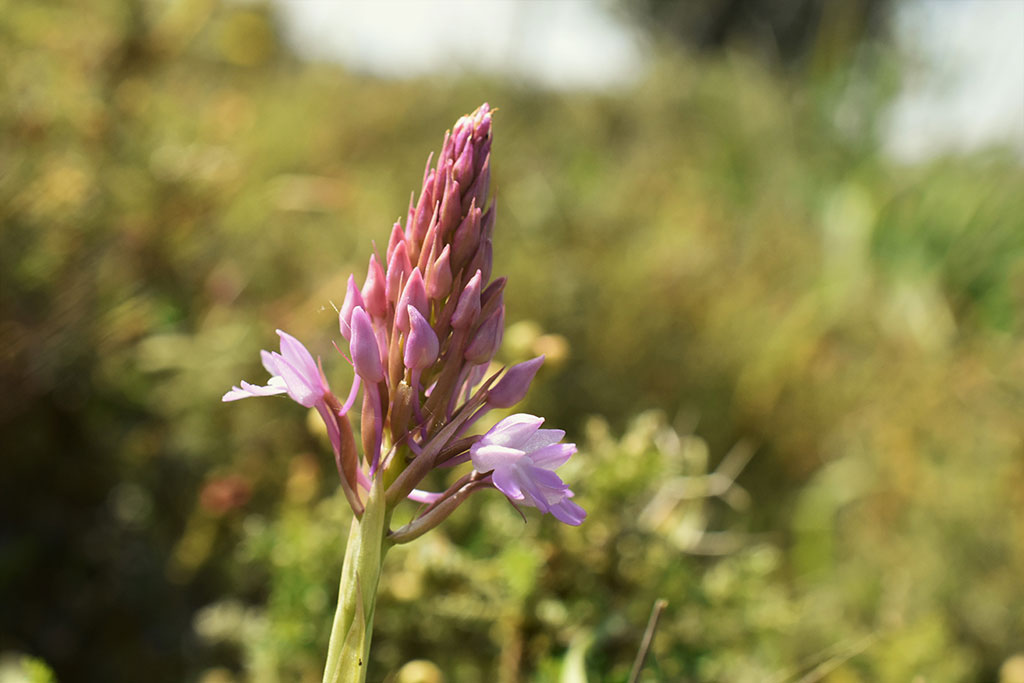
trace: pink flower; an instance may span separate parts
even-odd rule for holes
[[[285,393],[296,402],[305,407],[310,408],[322,402],[325,396],[330,391],[318,365],[304,345],[295,338],[278,329],[281,353],[261,351],[261,357],[265,368],[272,375],[266,386],[259,386],[242,381],[239,386],[235,386],[223,396],[222,401],[228,402],[250,397],[275,395]]]
[[[250,397],[266,396],[287,393],[292,400],[307,408],[316,408],[326,426],[330,442],[339,460],[339,472],[341,472],[342,442],[339,419],[343,419],[348,406],[337,413],[328,406],[329,398],[337,407],[337,400],[333,396],[318,364],[303,344],[287,333],[277,330],[280,340],[280,353],[261,351],[262,364],[272,376],[265,387],[242,381],[239,386],[235,386],[222,397],[222,401],[228,402]]]
[[[511,500],[549,512],[562,522],[578,526],[586,516],[585,510],[570,500],[575,495],[554,471],[568,460],[576,451],[575,444],[560,443],[565,434],[561,429],[540,429],[543,418],[525,414],[515,414],[500,421],[472,446],[470,454],[475,470],[482,473],[491,472],[493,484]]]

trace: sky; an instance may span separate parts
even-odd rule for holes
[[[543,87],[563,89],[612,89],[625,86],[643,77],[650,54],[642,35],[598,0],[436,0],[276,0],[287,39],[300,55],[309,59],[335,61],[357,71],[397,78],[455,70],[494,72]],[[919,66],[909,71],[903,88],[890,113],[884,149],[894,159],[911,162],[948,152],[967,151],[1006,141],[1024,158],[1024,0],[911,0],[901,5],[894,23],[899,44],[910,52]]]

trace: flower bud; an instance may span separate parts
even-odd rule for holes
[[[398,243],[406,241],[406,236],[402,229],[400,222],[396,221],[393,227],[386,252],[387,261],[390,262],[392,255],[398,244]]]
[[[340,331],[342,335],[346,340],[350,339],[351,331],[350,323],[353,310],[357,307],[363,307],[364,303],[358,288],[356,287],[354,275],[350,275],[348,280],[346,296],[339,312],[339,321]]]
[[[385,287],[386,299],[392,302],[397,302],[402,284],[412,269],[405,241],[398,243],[387,264],[387,271]]]
[[[473,199],[466,216],[456,230],[452,240],[454,262],[458,267],[466,263],[479,246],[482,213]]]
[[[489,160],[492,143],[490,136],[485,138],[481,138],[475,146],[474,155],[474,162],[475,176],[481,172],[485,164],[489,167]]]
[[[494,310],[503,304],[503,291],[507,281],[507,277],[501,277],[490,283],[481,295],[481,316],[485,318],[491,315]]]
[[[483,281],[489,280],[493,264],[493,245],[491,239],[484,239],[480,244],[469,266],[469,270],[479,270],[482,274]]]
[[[452,158],[457,159],[462,155],[472,137],[473,131],[473,124],[471,118],[462,115],[455,125],[453,137],[454,143],[452,147]]]
[[[439,223],[440,205],[435,205],[434,211],[430,219],[429,224],[423,239],[417,262],[413,265],[417,265],[421,268],[421,272],[426,271],[430,261],[431,256],[437,253],[441,240],[439,233],[440,229]]]
[[[445,192],[440,208],[439,227],[439,233],[442,239],[446,237],[458,226],[461,215],[460,183],[452,177],[446,185]]]
[[[407,238],[417,244],[421,243],[427,231],[435,205],[433,190],[435,171],[431,170],[425,177],[422,190],[414,212],[407,225]]]
[[[442,155],[434,176],[432,195],[435,203],[443,202],[447,183],[452,180],[453,160]]]
[[[488,103],[484,103],[472,114],[476,135],[480,138],[490,136],[492,113]]]
[[[439,344],[437,336],[424,316],[414,307],[414,306],[410,305],[406,307],[406,316],[410,323],[410,330],[406,341],[403,358],[405,367],[414,370],[422,370],[430,366],[437,358],[439,350]]]
[[[428,267],[426,282],[426,293],[431,300],[439,301],[447,295],[452,285],[452,276],[450,264],[450,247],[446,244],[440,254]]]
[[[396,308],[395,315],[395,323],[399,330],[408,333],[410,323],[407,311],[407,306],[413,306],[422,313],[429,313],[429,304],[422,277],[418,267],[413,269],[406,283]]]
[[[365,303],[364,309],[372,316],[376,318],[383,318],[387,311],[387,302],[385,288],[385,275],[374,254],[371,254],[366,277],[362,290],[362,299]]]
[[[448,160],[452,158],[455,142],[450,129],[445,134],[438,160],[438,170],[443,170]],[[457,121],[455,128],[458,129],[458,123]]]
[[[489,362],[499,348],[503,336],[504,316],[504,306],[502,305],[493,312],[480,326],[467,346],[463,355],[466,360],[475,364],[481,364]]]
[[[384,372],[377,340],[368,314],[360,307],[355,307],[352,312],[351,321],[351,328],[350,351],[356,373],[367,383],[376,384],[384,380]]]
[[[488,210],[483,215],[481,221],[481,234],[482,238],[492,239],[493,235],[496,216],[496,212],[498,201],[495,199]]]
[[[463,201],[475,201],[478,206],[484,206],[489,189],[490,181],[490,156],[489,152],[483,159],[479,169],[476,173],[472,183],[467,191]]]
[[[544,361],[544,355],[529,360],[515,365],[508,369],[505,374],[488,393],[487,403],[491,406],[497,408],[510,408],[516,404],[524,398],[534,377]]]
[[[473,179],[474,145],[465,143],[453,166],[453,175],[459,186],[468,188]],[[467,130],[466,139],[470,138],[470,134]]]
[[[467,328],[475,324],[480,311],[480,298],[481,274],[478,270],[464,288],[460,296],[454,313],[451,319],[451,327],[455,329]]]

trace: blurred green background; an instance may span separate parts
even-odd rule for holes
[[[298,405],[270,399],[225,407],[218,399],[233,382],[263,378],[257,355],[284,328],[322,355],[336,388],[350,379],[331,348],[346,277],[362,273],[372,239],[382,243],[448,126],[486,100],[495,106],[494,181],[499,203],[494,270],[509,275],[506,362],[545,352],[550,356],[524,408],[567,430],[582,449],[564,475],[591,516],[578,530],[529,513],[526,525],[498,494],[478,495],[434,533],[389,554],[378,610],[370,681],[625,681],[653,601],[669,600],[642,681],[1024,681],[1024,168],[1009,146],[900,164],[882,153],[883,124],[907,61],[886,39],[883,3],[851,3],[851,14],[824,11],[816,1],[767,46],[758,40],[772,4],[703,2],[699,11],[653,0],[633,7],[632,20],[650,32],[650,64],[636,83],[609,90],[544,89],[521,79],[467,73],[384,79],[298,58],[284,42],[274,7],[211,0],[47,2],[0,2],[0,231],[0,677],[70,681],[319,681],[348,523],[324,437]],[[730,25],[728,7],[746,7]]]

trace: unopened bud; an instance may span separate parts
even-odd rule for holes
[[[488,393],[487,403],[491,406],[497,408],[510,408],[516,404],[524,398],[534,377],[544,361],[544,355],[532,359],[515,365],[508,369],[505,374]]]
[[[456,123],[453,136],[454,142],[452,149],[452,158],[455,159],[462,155],[473,134],[473,124],[471,119],[466,116],[462,116]]]
[[[478,270],[464,288],[460,296],[454,313],[451,319],[451,326],[455,329],[467,328],[473,325],[479,315],[481,302],[480,300],[481,274]]]
[[[441,252],[428,267],[426,282],[426,293],[431,300],[439,301],[447,295],[452,285],[452,276],[450,264],[450,247],[446,244]]]
[[[429,304],[422,277],[418,267],[413,269],[405,285],[395,311],[395,325],[403,332],[408,333],[410,324],[407,307],[412,306],[424,313],[429,313]]]
[[[384,380],[384,373],[377,341],[369,316],[360,306],[353,309],[351,320],[351,328],[350,351],[356,373],[367,383],[376,384]]]
[[[412,269],[412,267],[405,242],[403,241],[398,243],[394,251],[388,261],[385,288],[386,297],[388,301],[396,302],[401,293],[400,288],[403,282]]]
[[[496,212],[498,201],[496,197],[490,207],[483,215],[481,221],[481,234],[482,238],[491,239],[493,238],[494,228],[496,217]]]
[[[385,275],[374,254],[371,254],[366,277],[362,290],[362,301],[366,303],[364,307],[371,316],[377,318],[383,318],[387,311],[387,303],[385,287]]]
[[[467,361],[476,364],[481,364],[489,362],[499,348],[503,336],[504,316],[504,305],[493,312],[480,326],[465,350],[464,357]]]
[[[356,287],[354,275],[350,275],[348,280],[347,287],[346,296],[339,312],[339,321],[340,331],[342,335],[346,340],[350,339],[351,333],[351,322],[352,313],[355,308],[364,306],[364,302],[358,288]]]
[[[422,370],[430,366],[437,358],[439,350],[439,344],[437,336],[424,316],[414,307],[410,305],[405,311],[410,324],[410,330],[405,345],[403,360],[405,367],[414,370]]]
[[[451,233],[458,226],[461,214],[460,183],[452,177],[446,185],[445,191],[440,209],[439,224],[439,233],[442,239]]]
[[[458,267],[466,263],[477,249],[480,241],[482,212],[477,206],[474,200],[471,204],[466,216],[456,230],[452,240],[454,262]]]
[[[435,171],[431,170],[425,177],[422,190],[412,217],[407,224],[408,233],[407,238],[418,244],[421,243],[427,231],[435,205],[433,190]]]
[[[436,204],[442,202],[445,194],[446,185],[451,179],[454,160],[442,154],[433,179],[433,198]]]
[[[490,283],[481,295],[481,316],[485,318],[491,315],[494,310],[503,305],[503,291],[507,281],[507,277],[501,277]]]
[[[489,189],[490,181],[490,156],[489,153],[483,158],[463,201],[475,201],[478,206],[484,206]]]
[[[461,187],[468,187],[473,179],[474,146],[471,144],[464,144],[453,167],[453,174],[455,179]],[[467,140],[471,136],[468,130],[465,136]]]
[[[490,278],[493,262],[493,245],[491,239],[484,239],[480,244],[469,266],[469,270],[479,270],[482,274],[482,276],[485,281]]]
[[[393,227],[386,252],[387,261],[390,262],[393,253],[399,243],[406,241],[406,237],[399,221],[396,221]]]
[[[441,242],[439,234],[439,221],[440,205],[435,205],[430,221],[422,242],[418,260],[414,265],[418,265],[421,269],[421,272],[426,270],[432,253],[437,253],[435,250]]]

